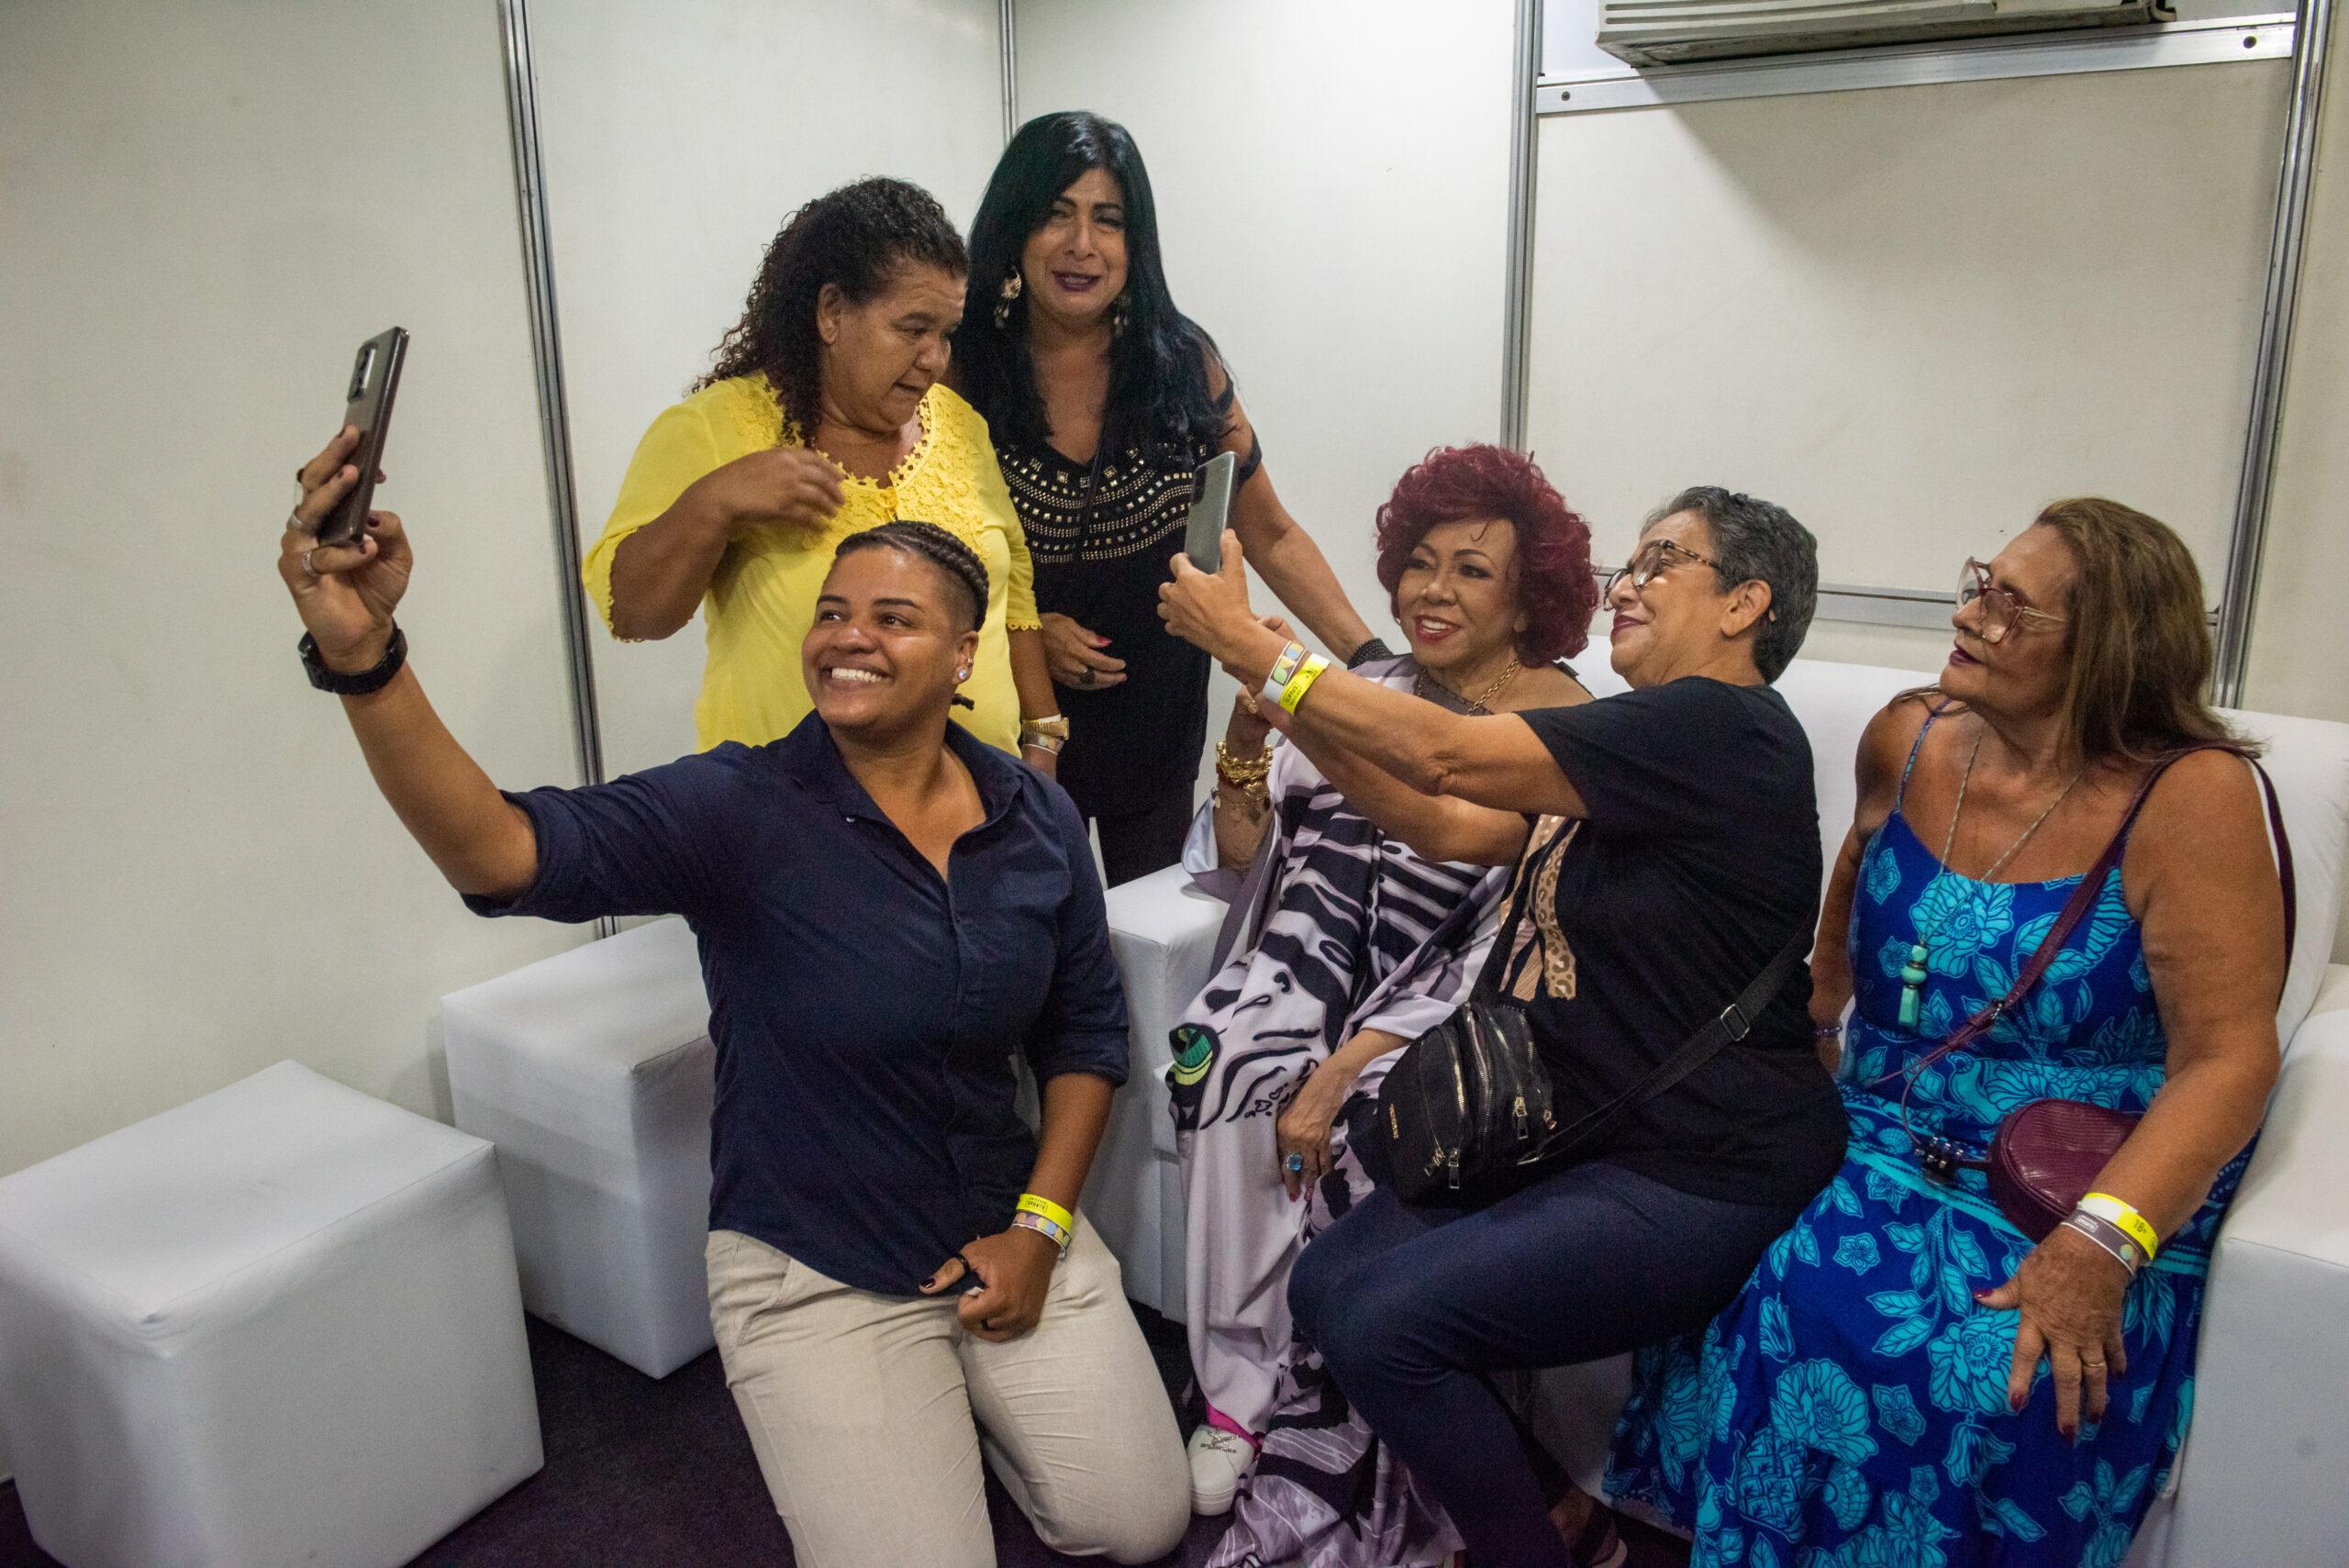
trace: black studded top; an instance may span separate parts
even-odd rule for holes
[[[1062,684],[1056,690],[1073,732],[1057,767],[1059,780],[1087,816],[1140,810],[1177,788],[1195,786],[1205,740],[1208,661],[1204,653],[1167,633],[1158,616],[1158,588],[1167,578],[1196,492],[1196,470],[1218,450],[1208,443],[1158,458],[1132,449],[1082,464],[1042,442],[1024,447],[998,447],[999,461],[1034,563],[1039,612],[1063,614],[1110,640],[1103,652],[1126,662],[1125,682],[1095,692]],[[1262,465],[1261,446],[1252,446],[1236,474],[1236,490]]]

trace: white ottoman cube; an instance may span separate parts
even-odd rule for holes
[[[1083,1195],[1084,1213],[1120,1261],[1126,1295],[1173,1319],[1186,1318],[1186,1200],[1164,1075],[1172,1056],[1170,1033],[1211,975],[1214,945],[1229,906],[1195,887],[1188,873],[1176,864],[1107,890],[1106,900],[1112,951],[1119,965],[1130,1016],[1129,1082],[1119,1091]]]
[[[283,1062],[238,1084],[0,1180],[0,1429],[32,1533],[45,1551],[77,1568],[272,1568],[297,1564],[402,1564],[541,1466],[540,1442],[509,1231],[490,1145]]]
[[[671,917],[586,944],[443,998],[445,1051],[457,1126],[497,1143],[527,1309],[656,1378],[712,1346],[704,1258],[710,1194],[709,1127],[714,1097],[714,1054],[696,944],[685,922]]]

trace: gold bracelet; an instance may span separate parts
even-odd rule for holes
[[[1270,749],[1264,750],[1252,760],[1234,757],[1225,741],[1218,740],[1216,748],[1218,775],[1238,788],[1261,783],[1267,778],[1272,761]]]
[[[1058,739],[1064,741],[1070,737],[1071,728],[1069,718],[1056,713],[1046,717],[1023,718],[1021,722],[1022,738],[1031,734]]]

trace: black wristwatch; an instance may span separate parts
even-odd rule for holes
[[[1358,669],[1366,662],[1395,658],[1393,651],[1380,639],[1374,637],[1355,649],[1346,661],[1348,670]]]
[[[364,695],[379,690],[390,682],[405,663],[407,649],[404,632],[395,625],[383,658],[375,666],[363,672],[345,673],[332,670],[324,663],[313,635],[305,632],[296,648],[312,687],[340,695]]]

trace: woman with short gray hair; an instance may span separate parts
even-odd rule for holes
[[[1428,859],[1515,866],[1512,925],[1488,962],[1491,1001],[1521,1005],[1563,1123],[1609,1106],[1576,1149],[1494,1190],[1410,1202],[1382,1184],[1300,1253],[1288,1291],[1293,1318],[1344,1395],[1450,1518],[1475,1562],[1548,1568],[1622,1559],[1610,1525],[1521,1434],[1486,1374],[1594,1360],[1700,1326],[1732,1298],[1765,1250],[1834,1173],[1844,1153],[1844,1118],[1813,1048],[1802,955],[1816,920],[1821,869],[1810,747],[1771,681],[1799,648],[1816,596],[1815,544],[1782,507],[1719,489],[1686,490],[1645,527],[1631,562],[1609,580],[1612,664],[1633,689],[1584,705],[1487,717],[1460,715],[1313,661],[1251,614],[1236,538],[1226,535],[1224,569],[1210,576],[1180,561],[1161,601],[1169,627],[1225,665],[1356,809]],[[1705,1035],[1709,1051],[1669,1088],[1642,1093],[1735,999],[1751,1026]]]

